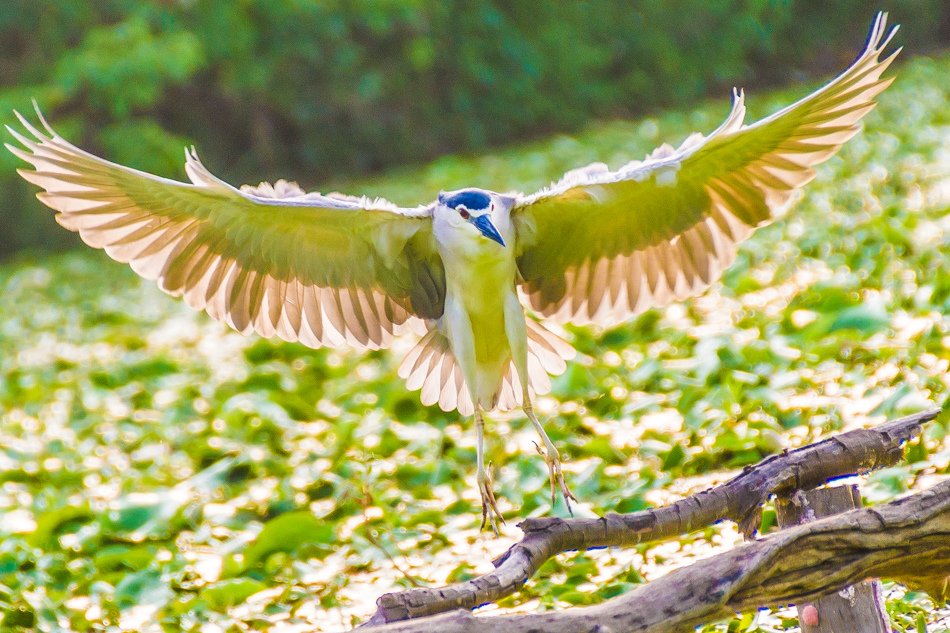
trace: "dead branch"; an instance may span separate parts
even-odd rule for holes
[[[813,488],[833,479],[892,465],[901,459],[903,444],[920,433],[921,425],[937,416],[941,410],[935,409],[882,424],[874,428],[852,430],[804,447],[771,456],[725,483],[660,508],[628,514],[609,514],[603,518],[587,519],[534,518],[518,524],[526,536],[494,561],[495,569],[480,577],[443,588],[419,588],[385,594],[377,600],[377,612],[362,626],[368,626],[432,615],[458,609],[471,609],[513,594],[549,559],[563,551],[629,545],[675,537],[726,519],[736,521],[745,535],[752,536],[760,522],[761,505],[772,495]]]
[[[784,530],[677,570],[621,596],[595,606],[573,608],[558,612],[477,617],[466,609],[436,616],[367,628],[365,633],[419,633],[438,630],[444,633],[476,633],[502,630],[514,633],[545,631],[556,633],[672,633],[692,631],[698,625],[752,609],[810,601],[871,576],[910,582],[921,578],[946,579],[950,565],[950,480],[945,480],[928,490],[876,508],[860,509]]]

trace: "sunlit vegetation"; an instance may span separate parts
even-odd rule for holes
[[[412,341],[401,341],[394,352],[359,354],[242,337],[165,295],[101,253],[85,251],[30,260],[21,258],[0,268],[0,609],[3,629],[212,631],[340,629],[367,617],[379,593],[418,584],[439,585],[479,574],[517,535],[518,518],[566,511],[550,505],[545,467],[532,445],[535,433],[520,415],[491,416],[489,449],[507,527],[499,540],[480,532],[473,432],[466,420],[421,405],[394,374],[399,355]],[[539,406],[564,457],[581,515],[658,505],[716,481],[778,450],[807,443],[827,433],[945,403],[950,385],[950,74],[950,56],[907,62],[860,134],[826,165],[783,219],[754,235],[721,283],[696,300],[647,313],[613,330],[571,329],[580,356]],[[574,138],[558,137],[476,158],[446,157],[416,172],[396,172],[371,181],[332,183],[347,192],[382,194],[406,204],[430,199],[437,190],[467,184],[530,189],[593,159],[616,165],[696,130],[712,130],[729,106],[718,101],[647,120],[595,123]],[[560,556],[500,609],[534,610],[595,603],[739,540],[727,523],[668,543]],[[950,474],[950,439],[945,415],[908,451],[906,463],[871,475],[861,483],[868,503],[884,501]],[[950,616],[923,595],[888,585],[888,608],[897,631],[947,631]],[[793,623],[788,612],[743,615],[706,631],[779,631]],[[807,91],[801,87],[770,95],[751,95],[752,117],[761,115]]]

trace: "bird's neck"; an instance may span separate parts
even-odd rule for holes
[[[458,296],[485,296],[493,293],[501,296],[506,288],[513,287],[515,272],[515,264],[510,225],[506,222],[497,228],[509,246],[502,246],[466,226],[436,225],[435,228],[439,251],[445,266],[447,293]]]

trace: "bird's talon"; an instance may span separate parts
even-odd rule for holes
[[[482,511],[482,521],[480,529],[484,531],[486,524],[490,524],[492,530],[497,537],[499,535],[498,522],[499,520],[503,526],[505,521],[498,508],[497,504],[493,491],[493,483],[490,471],[491,464],[489,463],[489,468],[478,474],[478,484],[481,497]]]
[[[539,452],[545,457],[545,461],[548,468],[551,493],[552,506],[556,505],[557,492],[559,490],[569,513],[573,518],[573,510],[570,501],[577,501],[577,499],[571,491],[565,481],[558,452],[552,447],[543,453],[539,446]]]

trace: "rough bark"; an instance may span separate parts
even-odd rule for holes
[[[890,633],[890,628],[884,606],[881,583],[873,579],[845,587],[840,591],[822,596],[814,602],[819,617],[818,624],[809,624],[802,616],[804,605],[799,604],[798,609],[801,633],[833,633],[843,631],[854,633]],[[801,524],[863,507],[860,493],[857,485],[818,488],[810,491],[799,491],[788,497],[782,497],[776,500],[778,524],[782,528]]]
[[[744,611],[810,601],[871,576],[908,582],[921,577],[946,577],[950,564],[950,480],[945,480],[928,490],[882,506],[856,510],[784,530],[675,571],[623,595],[596,606],[573,608],[558,612],[477,617],[466,609],[421,619],[365,628],[365,633],[421,633],[431,631],[446,633],[477,633],[503,630],[510,633],[675,633],[692,631],[696,626]]]
[[[938,416],[939,408],[885,423],[873,428],[852,430],[808,446],[774,455],[745,470],[728,482],[660,508],[628,514],[612,514],[596,519],[539,518],[526,520],[519,524],[525,536],[494,561],[495,570],[469,581],[441,588],[419,588],[383,595],[377,601],[377,611],[363,626],[422,617],[458,609],[471,609],[513,594],[550,558],[564,551],[635,544],[675,537],[726,519],[736,521],[745,535],[752,536],[760,522],[761,505],[772,495],[814,488],[830,480],[894,464],[902,457],[904,443],[919,434],[922,424]]]

